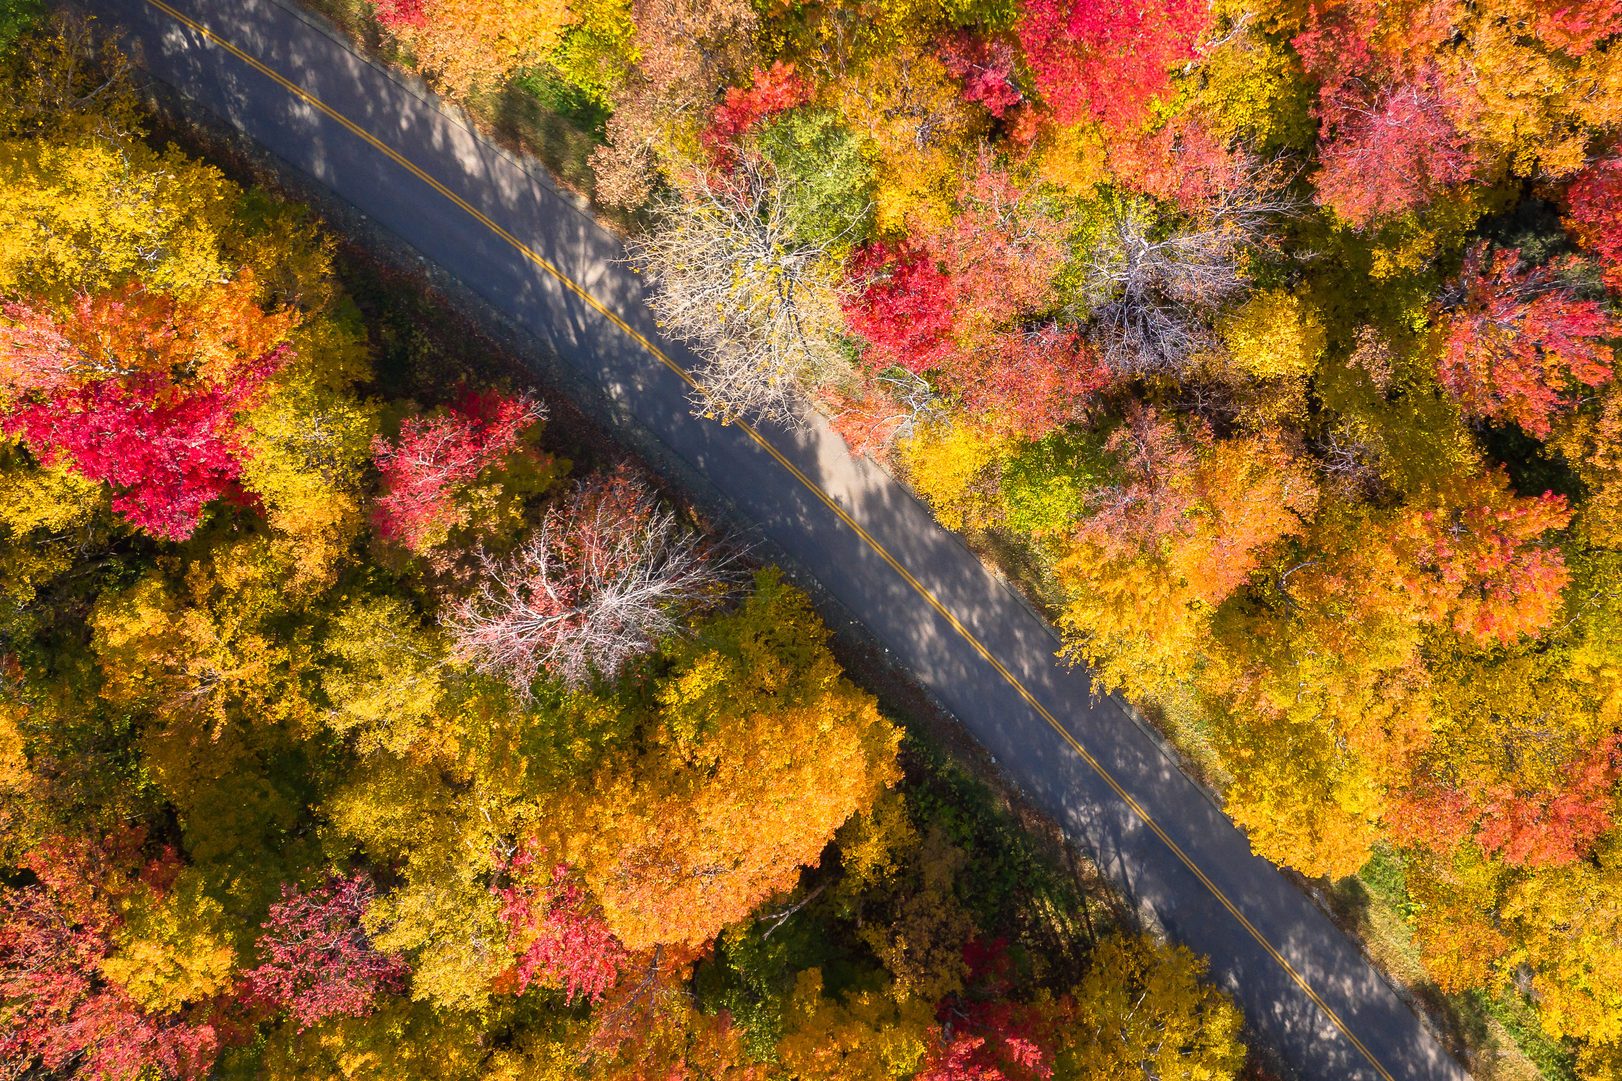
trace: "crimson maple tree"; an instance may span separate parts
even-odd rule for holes
[[[557,863],[548,870],[542,867],[533,845],[521,844],[502,868],[509,882],[494,889],[501,903],[500,916],[508,931],[510,945],[519,951],[513,974],[520,993],[534,983],[561,988],[570,1001],[580,997],[595,1004],[615,985],[627,956],[603,917],[567,864]]]
[[[999,429],[1034,437],[1076,417],[1088,397],[1108,381],[1108,372],[1076,328],[1040,316],[1051,302],[1052,281],[1065,256],[1059,225],[1035,212],[1029,192],[985,161],[964,186],[960,214],[950,227],[914,241],[872,244],[857,250],[846,270],[851,286],[842,302],[848,325],[866,340],[864,359],[872,369],[899,367],[923,376]]]
[[[1468,142],[1446,115],[1436,75],[1429,73],[1413,81],[1387,88],[1368,103],[1320,105],[1324,134],[1318,149],[1320,169],[1316,177],[1317,201],[1356,227],[1421,206],[1445,187],[1466,182],[1472,177],[1477,164]]]
[[[869,365],[880,368],[896,365],[920,374],[944,363],[956,348],[951,338],[955,292],[952,282],[929,253],[906,243],[893,246],[878,242],[857,250],[846,273],[856,289],[845,297],[843,307],[847,323],[870,343],[865,355]]]
[[[380,436],[373,441],[373,458],[382,480],[383,490],[373,511],[373,525],[380,537],[417,553],[431,546],[461,520],[455,500],[460,488],[519,448],[525,430],[544,418],[541,408],[528,396],[510,396],[494,391],[465,394],[453,408],[437,416],[407,418],[393,442]]]
[[[1026,0],[1017,33],[1042,98],[1062,125],[1096,120],[1115,130],[1125,130],[1144,120],[1151,101],[1171,90],[1170,69],[1195,58],[1197,40],[1210,22],[1210,5],[1193,0],[1158,0],[1142,4],[1119,0],[1086,3],[1081,0]]]
[[[1606,284],[1613,290],[1622,291],[1622,156],[1613,156],[1594,163],[1578,175],[1567,192],[1568,226],[1578,242],[1594,252],[1603,266]]]
[[[60,464],[114,489],[112,507],[134,525],[166,540],[189,538],[208,504],[235,491],[244,453],[236,437],[237,416],[253,405],[264,382],[293,359],[286,337],[300,317],[290,310],[267,312],[259,307],[254,275],[247,271],[183,299],[136,282],[96,294],[78,293],[60,310],[43,302],[21,301],[6,304],[0,328],[0,430],[23,441],[44,464]]]
[[[379,995],[403,990],[408,970],[403,958],[378,952],[372,945],[361,921],[377,894],[371,879],[362,873],[333,878],[309,891],[283,886],[281,899],[271,906],[256,943],[259,965],[243,974],[246,999],[286,1010],[301,1030],[334,1016],[363,1017],[371,1012]]]
[[[779,61],[765,69],[754,69],[749,87],[728,87],[721,102],[713,111],[710,124],[700,136],[722,164],[733,161],[732,144],[741,136],[769,117],[807,103],[812,95],[810,85],[796,72],[794,64]]]
[[[1470,415],[1515,423],[1536,437],[1548,437],[1555,417],[1574,408],[1576,388],[1597,386],[1612,378],[1612,352],[1607,340],[1622,336],[1622,325],[1594,301],[1580,299],[1569,289],[1555,283],[1547,267],[1523,268],[1517,249],[1490,251],[1480,244],[1467,255],[1462,276],[1463,303],[1449,320],[1447,341],[1439,366],[1439,379]]]
[[[998,998],[982,1001],[964,1001],[955,997],[942,1004],[938,1012],[944,1032],[942,1040],[934,1046],[916,1081],[1050,1081],[1055,1075],[1053,1055],[1039,1036],[1039,1011]]]
[[[1015,59],[1013,50],[1008,43],[960,32],[945,39],[939,47],[939,55],[948,72],[963,83],[962,96],[964,100],[982,105],[994,117],[1000,119],[1025,99],[1016,83],[1014,68]]]
[[[22,440],[42,463],[66,465],[88,479],[109,484],[113,490],[112,507],[135,526],[164,539],[182,540],[192,535],[207,504],[235,491],[241,471],[241,449],[235,437],[236,416],[247,408],[266,379],[284,362],[286,351],[277,350],[227,383],[194,390],[178,387],[165,375],[151,374],[125,379],[107,379],[64,390],[47,399],[12,409],[0,422],[5,434]]]
[[[379,23],[390,30],[415,29],[423,27],[428,18],[424,0],[373,0],[373,12]]]

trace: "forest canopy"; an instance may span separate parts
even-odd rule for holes
[[[841,668],[808,597],[730,543],[506,366],[493,346],[417,283],[340,247],[307,211],[156,135],[117,54],[71,20],[0,36],[0,747],[0,1079],[420,1079],[1108,1081],[1122,1072],[1235,1079],[1247,1059],[1239,1010],[1204,979],[1205,961],[1142,934],[1115,901],[1020,827],[999,797],[917,735],[907,735]],[[422,42],[423,57],[452,57],[456,34]],[[577,40],[535,30],[538,49]]]
[[[1622,6],[1614,1],[1151,0],[832,0],[790,5],[680,0],[564,0],[516,53],[486,47],[500,4],[382,0],[375,21],[432,80],[472,96],[515,77],[564,86],[608,117],[593,161],[598,201],[637,213],[634,258],[656,284],[658,316],[701,354],[706,411],[788,419],[810,398],[857,450],[893,461],[946,523],[1003,555],[1063,631],[1066,655],[1164,720],[1265,856],[1307,875],[1341,879],[1376,861],[1402,868],[1404,908],[1428,979],[1445,991],[1523,995],[1588,1078],[1622,1073],[1622,831],[1616,826],[1622,757],[1622,385],[1615,379],[1622,273]]]

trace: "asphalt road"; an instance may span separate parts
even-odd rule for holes
[[[644,301],[644,284],[622,264],[620,242],[539,173],[482,139],[412,83],[366,62],[316,20],[274,0],[80,0],[80,5],[125,28],[130,49],[149,72],[391,232],[535,337],[605,399],[607,412],[651,435],[731,506],[713,508],[748,525],[845,609],[973,733],[1034,803],[1052,816],[1170,936],[1211,959],[1212,974],[1240,1001],[1252,1027],[1302,1078],[1452,1081],[1466,1076],[1350,940],[1270,864],[1252,854],[1244,837],[1116,699],[1094,697],[1087,672],[1056,661],[1054,633],[890,477],[849,453],[820,422],[794,432],[726,426],[693,417],[678,368],[693,364],[684,348],[661,341]]]

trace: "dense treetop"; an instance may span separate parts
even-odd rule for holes
[[[598,199],[643,211],[633,255],[661,289],[655,305],[668,330],[697,344],[711,411],[786,415],[812,397],[859,451],[891,456],[948,525],[980,535],[1014,560],[1099,681],[1156,708],[1207,770],[1259,852],[1312,876],[1348,876],[1376,855],[1404,865],[1411,920],[1429,977],[1445,989],[1524,992],[1588,1077],[1622,1072],[1622,832],[1617,826],[1622,690],[1622,385],[1615,380],[1622,264],[1622,3],[1530,0],[1150,0],[828,0],[790,5],[679,0],[589,0],[557,6],[519,54],[483,47],[497,4],[379,3],[375,16],[429,75],[456,91],[495,87],[516,71],[566,85],[611,110],[595,162]]]
[[[1123,1070],[1233,1079],[1246,1059],[1239,1014],[1191,954],[1148,939],[1015,827],[987,790],[895,725],[842,671],[808,599],[769,568],[754,568],[608,452],[561,443],[542,400],[499,379],[485,347],[422,291],[336,249],[304,212],[148,135],[119,58],[64,21],[0,43],[0,287],[0,1078],[696,1081],[1117,1078]],[[451,83],[485,77],[456,50],[478,33],[509,43],[479,58],[503,64],[591,43],[505,20],[535,13],[515,3],[449,28],[432,7],[391,6]],[[805,102],[785,69],[775,98],[733,98],[737,133]],[[836,190],[787,226],[813,246],[843,207]],[[813,124],[781,144],[798,154],[827,134]]]

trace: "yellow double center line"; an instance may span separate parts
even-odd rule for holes
[[[1396,1080],[1300,973],[1166,831],[1037,698],[1018,677],[876,538],[754,427],[738,421],[735,425],[845,524],[962,637],[1075,752],[1190,871],[1365,1058],[1384,1081]],[[369,131],[245,51],[161,0],[146,0],[151,5],[268,78],[355,135],[474,219],[479,225],[499,237],[638,344],[645,351],[691,387],[699,388],[695,379],[660,348],[529,245]]]

